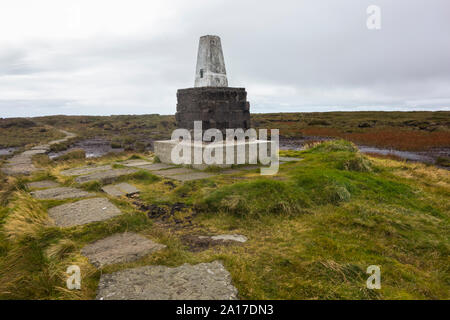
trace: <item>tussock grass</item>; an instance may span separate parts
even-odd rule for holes
[[[24,178],[18,177],[5,177],[5,178],[1,180],[0,185],[0,206],[6,206],[8,203],[13,194],[17,191],[22,191],[20,190],[26,191],[27,189],[26,185],[26,181]]]
[[[279,175],[275,177],[260,177],[258,173],[245,171],[237,175],[221,175],[207,179],[182,183],[140,174],[123,178],[141,189],[140,202],[168,206],[179,201],[193,209],[192,225],[184,226],[154,223],[142,212],[137,212],[130,198],[109,199],[125,213],[106,221],[70,228],[55,228],[46,216],[46,210],[55,205],[72,201],[36,201],[15,186],[9,194],[7,207],[0,207],[0,299],[90,299],[94,297],[100,274],[79,252],[86,244],[119,232],[131,231],[140,233],[160,243],[166,244],[168,248],[131,263],[108,266],[101,271],[107,273],[144,265],[178,266],[184,263],[198,263],[222,259],[242,299],[449,299],[448,258],[450,251],[450,186],[449,171],[430,166],[364,156],[350,143],[341,140],[313,145],[306,151],[286,151],[289,155],[304,158],[299,162],[281,165]],[[249,241],[242,245],[216,246],[203,251],[191,252],[182,240],[184,235],[225,234],[238,233],[248,237]],[[81,291],[65,289],[66,269],[71,264],[80,265],[83,277]],[[368,265],[380,265],[382,290],[368,290],[365,285]],[[75,162],[48,168],[49,177],[70,184],[73,180],[60,176],[59,170],[83,164]],[[130,155],[118,155],[92,161],[95,165],[125,159]],[[32,176],[31,180],[45,179],[43,175]]]
[[[122,180],[127,180],[129,179],[137,181],[143,183],[152,183],[160,180],[161,178],[145,170],[139,170],[136,172],[131,174]]]
[[[15,195],[15,200],[12,206],[10,214],[6,218],[2,229],[6,237],[11,240],[15,241],[25,237],[28,239],[37,237],[42,229],[51,224],[43,206],[38,201],[34,199],[28,194],[24,192],[17,192]]]

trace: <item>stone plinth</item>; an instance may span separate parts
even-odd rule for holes
[[[250,128],[250,119],[249,104],[247,101],[247,94],[245,88],[215,87],[202,87],[198,88],[179,89],[177,92],[177,111],[175,115],[178,128],[194,129],[194,121],[202,121],[202,129],[216,128],[223,131],[229,128],[241,128],[245,130]]]
[[[165,140],[154,142],[154,151],[160,160],[161,162],[169,164],[179,164],[192,166],[193,168],[202,170],[210,166],[214,166],[224,168],[231,167],[232,165],[247,164],[254,164],[258,163],[258,154],[260,148],[265,148],[267,151],[267,155],[270,155],[271,147],[271,141],[263,140],[233,141],[224,141],[220,143],[211,143],[187,141]],[[172,150],[177,146],[190,149],[191,156],[186,163],[175,163],[172,158]],[[203,155],[202,158],[202,163],[196,163],[194,156],[195,152],[202,155],[206,152],[214,157],[219,150],[220,149],[223,155],[223,161],[221,164],[205,162]],[[229,154],[234,156],[229,158],[232,159],[232,163],[226,163],[227,155]],[[252,150],[256,150],[256,152],[249,152]],[[240,154],[242,158],[238,159]]]

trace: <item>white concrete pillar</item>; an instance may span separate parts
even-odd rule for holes
[[[195,87],[227,87],[228,85],[225,66],[220,37],[212,35],[208,35],[200,37],[197,60],[195,83]]]

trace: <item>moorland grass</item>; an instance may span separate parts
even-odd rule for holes
[[[183,183],[148,176],[127,178],[141,190],[140,200],[148,204],[162,205],[184,202],[196,213],[190,226],[183,228],[155,223],[134,207],[132,200],[109,198],[125,213],[110,220],[72,228],[56,228],[50,224],[46,213],[48,208],[68,201],[51,202],[34,200],[15,184],[0,212],[0,299],[94,299],[100,274],[80,253],[81,248],[88,243],[118,232],[135,231],[166,245],[165,249],[134,262],[107,266],[101,272],[106,273],[144,265],[178,266],[184,263],[197,263],[221,260],[229,272],[241,298],[246,299],[449,299],[450,285],[448,279],[450,188],[450,174],[445,170],[421,164],[412,164],[360,155],[353,145],[343,141],[334,141],[313,146],[308,150],[290,153],[304,160],[281,165],[279,174],[275,177],[261,177],[255,172],[244,172],[237,175],[221,175],[207,179]],[[190,234],[219,234],[236,233],[246,235],[250,241],[241,245],[212,247],[203,251],[191,252],[183,242],[183,236]],[[79,264],[82,271],[82,291],[65,289],[65,269],[72,264]],[[381,269],[381,290],[366,289],[366,268],[371,265],[379,265]],[[60,166],[48,168],[52,175],[61,181]],[[100,165],[123,157],[93,160]],[[64,164],[70,167],[77,164]]]

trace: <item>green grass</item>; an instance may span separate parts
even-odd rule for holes
[[[46,212],[50,207],[71,201],[38,201],[27,195],[23,187],[26,181],[9,181],[4,203],[0,210],[0,299],[94,299],[100,274],[80,253],[81,248],[88,243],[118,232],[135,231],[166,245],[165,249],[134,262],[108,266],[101,271],[105,273],[146,265],[178,266],[184,263],[196,263],[222,260],[242,298],[247,299],[449,299],[450,280],[449,276],[450,236],[449,218],[450,206],[450,175],[448,171],[430,166],[362,156],[352,144],[344,141],[333,141],[314,146],[305,151],[287,151],[283,153],[302,158],[302,161],[282,164],[276,177],[261,177],[257,172],[247,171],[234,175],[220,175],[207,179],[182,183],[159,178],[145,171],[139,171],[123,179],[141,189],[140,202],[168,206],[180,201],[188,205],[187,214],[196,213],[191,225],[183,227],[169,223],[161,226],[136,209],[131,199],[109,199],[125,213],[110,220],[72,228],[56,228],[50,224]],[[198,252],[190,252],[181,239],[186,234],[219,234],[236,233],[246,235],[250,240],[243,245],[217,246]],[[65,268],[72,263],[80,265],[83,276],[81,291],[73,292],[65,289]],[[381,290],[366,289],[366,268],[378,264],[381,268]],[[56,170],[31,179],[62,179]],[[92,191],[98,191],[98,186],[92,186]]]

